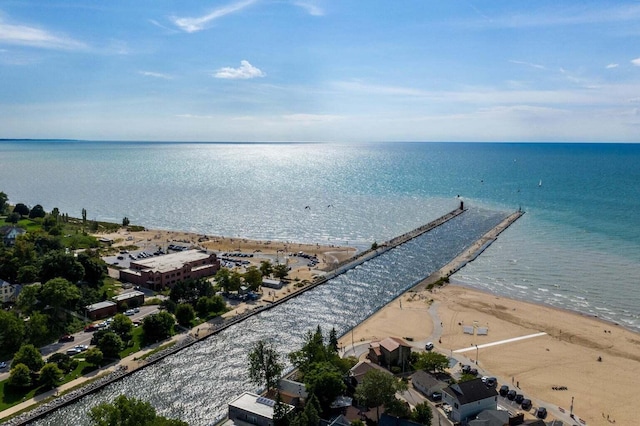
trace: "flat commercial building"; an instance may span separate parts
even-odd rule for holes
[[[127,282],[157,290],[167,287],[172,288],[177,282],[189,279],[195,279],[214,275],[220,269],[220,262],[215,253],[202,250],[188,250],[180,252],[131,261],[129,268],[120,271],[120,281]]]
[[[115,302],[107,301],[102,301],[85,307],[87,315],[91,320],[95,320],[105,318],[117,314],[117,306]]]
[[[273,418],[275,401],[249,392],[245,392],[228,403],[228,418],[238,424],[247,423],[258,426],[273,426],[274,422]],[[295,408],[292,405],[284,404],[288,413]]]

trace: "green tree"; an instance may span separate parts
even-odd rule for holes
[[[188,303],[195,304],[200,297],[207,297],[215,295],[213,287],[209,281],[205,279],[188,279],[186,280],[177,282],[171,290],[169,297],[172,300],[177,303]]]
[[[93,348],[88,349],[85,355],[85,359],[87,362],[96,366],[99,366],[102,362],[104,358],[104,354],[103,353],[100,349],[96,347],[91,347]]]
[[[283,279],[288,275],[289,267],[285,264],[279,264],[274,266],[273,271],[274,276],[279,279]]]
[[[220,268],[217,272],[215,276],[216,283],[217,283],[220,288],[222,288],[224,292],[228,292],[230,288],[230,271],[226,268]]]
[[[260,270],[263,276],[268,277],[273,271],[273,267],[270,261],[269,260],[265,260],[260,263]]]
[[[58,313],[62,307],[71,307],[76,304],[74,303],[81,298],[81,293],[77,286],[76,286],[64,278],[53,278],[46,282],[42,287],[40,294],[42,302],[52,307]]]
[[[169,312],[158,312],[160,313],[149,315],[144,319],[142,324],[145,342],[150,343],[156,342],[170,337],[175,323],[174,317]]]
[[[253,347],[249,353],[249,375],[251,382],[259,386],[264,385],[268,390],[276,388],[284,367],[280,360],[280,356],[272,345],[260,339]]]
[[[31,371],[36,372],[40,370],[44,366],[44,362],[42,356],[38,350],[34,345],[30,344],[26,344],[21,346],[19,350],[15,354],[13,360],[13,365],[19,364],[23,364],[27,366]]]
[[[25,315],[29,315],[35,309],[38,302],[39,294],[41,288],[41,284],[34,284],[32,285],[27,285],[23,287],[17,299],[17,306],[20,311]]]
[[[25,216],[29,216],[30,210],[25,204],[21,203],[17,203],[13,209],[13,213],[18,213],[21,217],[21,218]]]
[[[304,374],[310,369],[313,364],[317,363],[321,363],[329,361],[333,358],[328,349],[324,344],[324,338],[320,326],[318,326],[315,332],[308,331],[305,336],[305,342],[300,350],[290,353],[289,358],[292,364]]]
[[[33,219],[36,218],[44,218],[46,214],[43,207],[39,204],[37,204],[30,210],[29,214],[29,218]]]
[[[119,352],[124,348],[124,344],[121,338],[116,333],[112,332],[106,332],[100,339],[98,343],[98,347],[102,352],[106,358],[119,358]]]
[[[21,217],[18,213],[14,212],[12,212],[6,217],[5,222],[6,222],[14,224],[17,224],[21,218]]]
[[[122,226],[125,227],[129,226],[130,222],[130,220],[125,216],[122,220]]]
[[[328,345],[330,350],[337,354],[338,352],[338,340],[337,333],[335,329],[335,327],[333,327],[330,332],[329,339],[329,345]]]
[[[4,310],[0,310],[0,347],[11,352],[14,352],[19,349],[21,344],[23,341],[25,333],[25,329],[24,322],[14,314]]]
[[[3,215],[7,213],[9,205],[8,204],[8,197],[6,193],[2,192],[0,192],[0,215]]]
[[[414,410],[411,414],[411,420],[412,420],[425,426],[431,426],[432,418],[432,411],[429,403],[423,402],[416,405]]]
[[[339,396],[343,394],[346,388],[341,372],[329,362],[311,364],[311,368],[304,374],[304,382],[308,393],[315,395],[318,399],[322,414],[330,414],[330,404]]]
[[[25,335],[29,343],[30,343],[37,347],[43,346],[51,341],[51,332],[50,327],[51,321],[48,316],[38,311],[33,311],[25,325]]]
[[[444,372],[448,366],[449,362],[448,358],[444,355],[433,351],[423,352],[418,353],[417,357],[417,361],[415,363],[415,368],[424,370],[430,372]]]
[[[106,263],[100,258],[99,253],[95,250],[87,250],[78,254],[77,259],[84,269],[84,281],[93,284],[100,284],[108,272]]]
[[[258,291],[262,283],[262,274],[258,268],[254,266],[250,266],[247,270],[243,275],[246,284],[250,290],[254,291]]]
[[[44,365],[40,372],[40,376],[39,380],[40,384],[47,388],[51,388],[57,385],[61,380],[63,376],[63,373],[56,363],[49,363]]]
[[[232,291],[238,291],[240,288],[242,284],[242,275],[237,271],[232,271],[229,278],[229,286],[230,284],[229,290]]]
[[[117,314],[113,317],[113,321],[111,325],[111,329],[120,337],[125,341],[127,341],[131,338],[131,334],[133,329],[133,324],[130,318],[123,314]]]
[[[20,364],[14,364],[10,372],[10,375],[7,382],[10,386],[22,388],[26,388],[31,386],[31,372],[28,366],[18,363]]]
[[[280,389],[276,390],[276,395],[275,399],[273,416],[274,426],[288,426],[289,423],[288,418],[288,408],[282,400],[282,398],[279,390]]]
[[[226,303],[223,298],[219,295],[215,295],[210,297],[203,297],[199,298],[196,304],[196,310],[198,314],[201,318],[207,318],[211,314],[219,314],[226,311]]]
[[[175,315],[177,322],[181,325],[186,327],[190,325],[191,321],[193,321],[195,317],[195,313],[194,309],[192,305],[187,303],[179,304],[176,309]]]
[[[86,226],[87,216],[87,212],[85,208],[82,208],[81,214],[82,216],[83,227]]]
[[[71,254],[67,254],[63,251],[51,251],[43,255],[41,262],[40,279],[45,282],[55,278],[64,278],[73,283],[77,282],[83,278],[85,274],[84,268],[80,262]]]
[[[62,353],[54,353],[47,359],[47,363],[53,363],[57,365],[63,372],[68,372],[74,368],[74,361],[78,361],[72,359],[69,355]]]
[[[397,380],[392,374],[379,370],[370,370],[365,374],[361,383],[356,388],[355,396],[359,403],[371,408],[376,407],[377,422],[379,419],[379,406],[391,403],[395,398],[396,391],[406,390],[407,386],[404,382]]]
[[[113,403],[102,403],[96,406],[91,409],[89,415],[92,425],[97,426],[188,426],[188,424],[180,420],[170,419],[157,415],[155,410],[149,402],[142,401],[135,398],[127,398],[124,394],[117,397]]]
[[[37,281],[39,277],[39,270],[36,266],[32,265],[24,265],[19,268],[17,274],[17,281],[24,284],[28,283],[32,283]]]

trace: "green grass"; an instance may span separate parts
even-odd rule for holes
[[[125,349],[120,352],[120,357],[123,358],[141,350],[142,346],[143,336],[143,330],[141,326],[137,327],[134,327],[132,331],[131,346],[127,346]]]

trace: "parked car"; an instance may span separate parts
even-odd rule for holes
[[[517,394],[514,399],[515,402],[519,404],[521,404],[525,398],[524,399],[524,395],[520,394]]]
[[[539,407],[537,411],[537,417],[541,419],[542,419],[546,418],[547,414],[547,411],[545,407]]]
[[[134,315],[134,311],[133,309],[129,309],[125,311],[125,315],[130,316]]]
[[[7,363],[3,361],[1,362],[0,363],[0,369],[4,369],[7,368]]]
[[[95,324],[91,324],[87,326],[84,329],[85,332],[92,332],[98,329],[98,326]]]
[[[468,372],[468,374],[475,376],[479,375],[478,374],[478,370],[475,368],[471,368]]]
[[[133,309],[134,313],[139,313],[140,311],[141,310],[137,307]]]
[[[80,353],[81,351],[78,349],[74,347],[67,350],[66,353],[67,355],[72,356]]]
[[[440,401],[442,398],[442,393],[438,392],[435,392],[430,395],[432,396],[430,396],[433,401]]]
[[[81,352],[82,352],[88,349],[88,345],[77,345],[73,348]]]
[[[499,390],[499,392],[500,396],[505,397],[509,391],[509,387],[506,385],[502,385]]]
[[[425,350],[430,351],[434,348],[434,344],[431,342],[427,342],[425,346]]]
[[[469,374],[470,370],[471,370],[471,366],[466,364],[461,367],[462,374]]]
[[[522,409],[527,411],[531,409],[532,407],[532,403],[530,399],[524,399],[521,404],[521,407]]]
[[[75,338],[73,335],[65,334],[59,338],[59,343],[70,342],[75,340]]]
[[[517,392],[514,390],[509,390],[507,393],[506,397],[510,400],[514,400],[516,396]]]
[[[485,382],[485,385],[488,387],[493,388],[497,387],[497,379],[494,377],[488,377]]]

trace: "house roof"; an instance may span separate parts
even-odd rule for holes
[[[458,400],[459,404],[462,405],[478,401],[497,396],[498,394],[495,388],[487,387],[480,378],[455,384],[443,389],[443,392],[445,392]]]
[[[422,370],[417,371],[411,376],[412,382],[414,385],[416,384],[426,389],[428,389],[439,386],[443,388],[447,386],[447,384],[437,379],[432,375]]]
[[[113,300],[117,302],[126,300],[142,296],[144,297],[144,293],[143,293],[139,291],[135,290],[133,291],[126,292],[118,295],[113,296],[112,299]]]
[[[365,374],[369,371],[375,369],[386,372],[386,373],[391,374],[388,370],[374,363],[367,361],[359,361],[355,366],[350,369],[350,373],[351,377],[355,378],[358,383],[360,383]]]
[[[109,301],[103,301],[94,304],[88,305],[84,308],[89,312],[92,312],[97,310],[106,308],[111,307],[117,305],[113,302]]]
[[[381,347],[385,349],[390,352],[392,352],[397,349],[401,346],[406,347],[410,347],[403,339],[395,337],[387,337],[379,342]]]
[[[278,388],[281,394],[285,394],[287,395],[299,397],[306,398],[308,395],[305,384],[291,380],[285,379],[280,379],[278,383]]]
[[[478,414],[475,420],[469,421],[469,426],[503,426],[509,423],[509,419],[510,417],[508,411],[496,410],[484,410]]]
[[[264,418],[273,419],[275,401],[249,392],[245,392],[240,395],[227,404],[231,407],[234,407],[250,413],[255,414]],[[293,405],[285,404],[287,412],[294,409]]]

